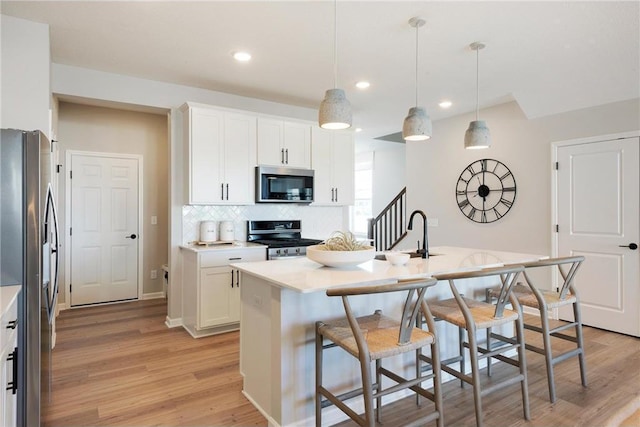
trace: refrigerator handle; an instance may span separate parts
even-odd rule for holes
[[[51,242],[51,253],[55,255],[55,271],[52,278],[53,285],[49,296],[49,292],[47,292],[48,306],[48,316],[50,325],[53,321],[53,318],[55,314],[55,306],[57,301],[59,269],[59,230],[57,214],[57,210],[51,185],[49,182],[47,193],[47,198],[45,218],[45,239],[49,238],[47,231],[47,225],[51,217],[53,224],[52,230],[54,233],[53,242]]]

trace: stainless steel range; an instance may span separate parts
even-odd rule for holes
[[[277,220],[275,221],[248,221],[247,230],[247,240],[251,242],[263,244],[268,246],[267,257],[270,260],[297,257],[306,255],[306,247],[318,244],[323,240],[301,238],[301,220]]]

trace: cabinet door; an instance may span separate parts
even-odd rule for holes
[[[222,189],[222,160],[221,156],[223,136],[223,113],[215,110],[192,108],[188,111],[189,141],[189,203],[196,204],[209,204],[221,202],[223,198]]]
[[[334,193],[332,171],[332,152],[333,138],[330,131],[325,130],[318,127],[312,127],[312,167],[314,170],[314,205],[330,205],[334,203]]]
[[[0,390],[0,425],[7,427],[15,427],[17,424],[17,394],[13,394],[12,389],[7,389],[10,381],[17,381],[13,373],[13,364],[18,362],[15,360],[9,360],[10,355],[13,359],[13,352],[17,344],[15,335],[13,341],[9,344],[5,345],[3,350],[0,350],[0,378],[2,387]]]
[[[306,169],[310,168],[311,162],[311,125],[302,123],[288,122],[284,122],[284,139],[283,143],[284,149],[284,160],[286,165],[290,167],[304,168]]]
[[[224,204],[255,204],[254,190],[256,157],[256,115],[226,113],[224,123],[224,189],[225,193]]]
[[[257,163],[261,165],[280,166],[284,164],[284,149],[283,145],[284,133],[284,122],[280,120],[259,117],[257,123]]]
[[[332,159],[333,157],[333,185],[335,189],[335,195],[334,202],[339,205],[344,206],[353,205],[354,201],[354,185],[355,174],[354,170],[355,166],[354,161],[354,138],[351,132],[338,132],[334,134]]]
[[[198,322],[198,329],[230,323],[239,321],[239,300],[236,295],[238,293],[235,272],[232,279],[232,269],[228,266],[224,267],[200,268],[200,288]],[[235,303],[237,299],[238,307],[232,306],[231,301]]]

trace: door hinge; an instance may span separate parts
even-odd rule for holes
[[[559,170],[559,162],[555,162],[555,170]]]
[[[72,284],[70,284],[70,285],[69,289],[71,294],[72,291]]]
[[[70,169],[70,179],[72,179],[72,172]]]
[[[557,223],[555,226],[555,232],[558,233],[559,231],[559,226]]]
[[[62,166],[62,164],[57,164],[56,167],[56,173],[60,173]]]
[[[70,236],[72,236],[72,227],[70,227]]]

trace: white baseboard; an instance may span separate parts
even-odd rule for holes
[[[144,300],[155,299],[166,298],[166,296],[165,292],[162,291],[160,292],[149,293],[143,294],[141,299]]]
[[[169,328],[173,328],[183,326],[182,318],[171,318],[167,316],[165,321],[165,325]]]

